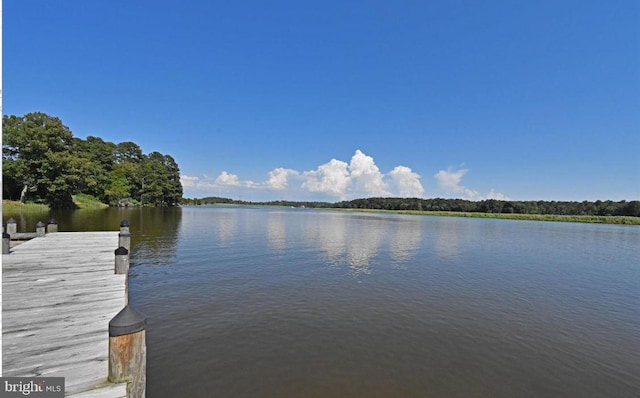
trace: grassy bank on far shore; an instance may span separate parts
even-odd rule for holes
[[[34,213],[40,213],[48,211],[49,209],[48,205],[44,204],[29,203],[23,204],[18,201],[4,200],[2,202],[2,213],[4,214],[27,213],[25,214]]]
[[[573,215],[551,215],[529,214],[491,213],[467,212],[437,211],[389,210],[361,209],[352,209],[334,208],[332,210],[360,212],[372,212],[402,214],[414,215],[433,216],[464,217],[522,220],[545,221],[568,222],[614,224],[629,225],[640,225],[640,217],[620,216]]]
[[[90,195],[84,194],[77,194],[72,196],[74,204],[80,209],[102,209],[110,206],[101,202],[97,199]]]
[[[6,200],[2,200],[2,214],[30,214],[48,212],[49,210],[49,206],[45,204],[33,203],[27,203],[23,204],[18,201]],[[78,209],[100,209],[109,207],[108,205],[101,202],[89,195],[81,194],[73,195],[73,200]]]

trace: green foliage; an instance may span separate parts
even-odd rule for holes
[[[3,217],[7,218],[12,215],[19,214],[33,214],[46,213],[49,211],[49,207],[45,204],[27,203],[23,204],[18,201],[2,200],[2,211]]]
[[[141,202],[156,206],[175,206],[179,204],[183,194],[182,187],[179,178],[179,167],[173,158],[168,155],[163,155],[157,152],[153,152],[144,158],[139,169],[141,184],[140,194]]]
[[[547,201],[502,201],[491,199],[479,201],[471,201],[460,199],[444,199],[440,198],[430,199],[408,198],[367,198],[337,203],[331,206],[338,208],[353,209],[407,210],[422,211],[470,212],[494,214],[530,214],[553,215],[588,216],[623,216],[640,217],[640,201],[625,201],[615,202],[611,201],[581,202]]]
[[[81,193],[79,194],[73,195],[73,200],[76,206],[80,209],[98,209],[107,208],[108,206],[100,201],[96,198],[90,195]]]
[[[121,199],[128,198],[143,205],[170,206],[178,205],[182,196],[182,188],[179,178],[179,167],[171,156],[155,152],[146,156],[137,144],[130,142],[115,144],[90,135],[86,140],[73,137],[72,133],[58,118],[36,112],[21,116],[3,116],[3,194],[5,198],[43,203],[55,208],[74,207],[72,195],[82,193],[93,196],[101,201],[116,204]]]
[[[28,196],[32,195],[53,207],[73,207],[71,192],[75,177],[70,165],[72,141],[72,132],[57,118],[51,117],[43,113],[36,112],[27,114],[22,117],[10,116],[3,116],[3,180],[8,181],[8,188],[14,190],[4,192],[8,198],[19,198],[23,204]]]
[[[131,187],[128,178],[132,173],[136,172],[137,168],[133,164],[126,162],[127,163],[118,164],[110,173],[108,180],[109,182],[104,192],[107,197],[114,203],[117,203],[121,199],[129,197],[131,192]]]
[[[197,198],[182,198],[180,203],[184,205],[206,205],[227,204],[249,204],[248,202],[238,201],[232,199],[220,197],[206,197],[201,199]]]
[[[239,202],[231,199],[219,197],[206,197],[200,200],[203,202],[201,203],[206,204],[215,204],[219,203],[224,204],[230,204]]]
[[[579,222],[640,225],[640,201],[620,202],[605,201],[587,202],[525,201],[511,201],[485,200],[476,202],[460,199],[449,199],[391,198],[393,197],[359,199],[337,203],[277,201],[265,202],[247,202],[217,197],[208,197],[200,199],[184,199],[182,203],[193,205],[222,204],[276,206],[316,208],[326,208],[365,211],[375,211],[411,214],[465,217],[498,218],[529,220]]]
[[[521,214],[490,213],[472,212],[434,211],[373,210],[361,209],[339,209],[348,211],[383,212],[417,215],[434,216],[460,217],[481,218],[507,219],[518,220],[546,221],[567,222],[594,223],[633,225],[640,225],[640,218],[627,216],[609,216],[587,215],[575,215]]]
[[[143,153],[139,146],[132,142],[124,142],[117,144],[113,150],[113,156],[115,163],[119,164],[123,162],[140,163],[143,158]]]
[[[85,140],[74,138],[74,151],[77,157],[78,165],[78,173],[84,177],[79,183],[75,190],[89,194],[103,201],[108,201],[108,196],[106,190],[110,183],[109,175],[114,166],[114,157],[113,153],[116,147],[113,143],[104,141],[100,138],[92,136],[88,136]]]

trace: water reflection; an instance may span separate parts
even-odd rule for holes
[[[393,267],[408,261],[415,256],[420,247],[423,227],[422,218],[418,217],[404,218],[388,216],[360,215],[327,213],[319,217],[313,217],[313,223],[306,224],[303,233],[307,242],[318,247],[330,265],[347,265],[350,269],[351,273],[355,275],[370,273],[370,267],[383,246],[389,245],[389,255],[393,261]]]
[[[325,213],[320,217],[315,217],[312,223],[306,224],[303,233],[307,242],[312,245],[317,245],[323,251],[326,258],[331,265],[339,265],[342,261],[343,256],[347,249],[348,233],[347,229],[346,218],[340,214]]]
[[[224,242],[231,240],[234,236],[238,228],[236,212],[225,211],[223,212],[217,212],[215,219],[212,223],[215,232],[219,241]]]
[[[394,224],[395,232],[391,241],[389,250],[392,258],[396,263],[395,265],[409,261],[414,257],[420,246],[422,235],[422,217],[410,216],[410,218],[400,219]]]
[[[269,213],[267,220],[267,239],[271,248],[275,250],[282,250],[286,249],[287,245],[287,237],[285,224],[286,222],[286,214],[278,212]]]
[[[36,223],[40,221],[46,222],[53,217],[57,221],[60,232],[91,231],[118,231],[120,223],[124,219],[128,220],[130,224],[132,252],[132,268],[136,263],[136,258],[155,258],[157,262],[166,262],[175,257],[176,249],[180,226],[182,221],[182,208],[106,208],[104,209],[63,210],[62,209],[25,213],[3,213],[3,225],[6,225],[6,219],[15,218],[19,232],[34,232]]]
[[[434,221],[435,230],[434,232],[436,237],[435,244],[435,250],[438,257],[445,258],[455,257],[460,254],[459,243],[462,223],[467,220],[455,218],[441,218]]]
[[[182,208],[138,208],[129,210],[123,209],[117,209],[119,218],[128,220],[131,226],[132,240],[132,267],[136,267],[141,259],[151,260],[151,263],[155,265],[163,265],[172,264],[175,260],[182,218]]]
[[[355,275],[371,273],[369,267],[372,260],[376,255],[383,239],[385,227],[385,222],[377,218],[372,218],[366,217],[364,218],[356,218],[352,219],[352,232],[349,236],[347,247],[347,254],[348,264],[353,275]]]
[[[330,212],[308,212],[281,210],[218,208],[159,209],[151,208],[113,208],[96,210],[50,211],[33,214],[4,214],[4,224],[9,217],[16,218],[19,231],[34,231],[36,222],[56,218],[61,231],[118,230],[121,219],[128,219],[131,225],[133,257],[155,258],[155,264],[170,264],[174,259],[178,238],[196,239],[200,236],[212,236],[220,244],[227,244],[253,236],[256,242],[263,239],[271,250],[285,251],[297,240],[302,239],[311,247],[317,248],[328,264],[334,266],[347,266],[354,275],[370,273],[371,266],[383,247],[388,246],[388,254],[393,267],[409,261],[415,256],[420,247],[422,236],[423,222],[421,217],[384,216],[369,214],[350,214]],[[457,251],[457,220],[448,220],[437,224],[436,248],[440,256],[454,255]],[[183,220],[183,209],[187,215]]]

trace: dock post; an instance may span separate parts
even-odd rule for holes
[[[120,232],[123,233],[125,232],[128,233],[130,232],[129,229],[130,226],[128,221],[125,219],[121,221],[120,226]]]
[[[17,224],[15,219],[11,218],[10,217],[7,221],[6,232],[11,235],[17,233]]]
[[[36,225],[36,237],[44,237],[45,235],[45,224],[41,221],[39,221]]]
[[[8,233],[4,232],[3,231],[2,238],[2,254],[9,254],[10,250],[10,236]]]
[[[48,222],[46,230],[47,233],[57,233],[58,231],[58,224],[56,220],[52,218],[48,221]]]
[[[145,334],[146,324],[146,318],[127,304],[109,323],[109,369],[108,380],[113,383],[127,383],[127,398],[144,398],[146,391],[146,338]]]
[[[125,247],[120,247],[115,250],[115,274],[128,274],[129,266],[129,252]]]
[[[119,247],[123,247],[129,251],[130,251],[131,239],[131,235],[129,231],[123,231],[125,232],[120,232],[118,236],[119,238]]]

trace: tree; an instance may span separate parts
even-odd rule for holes
[[[90,135],[85,139],[74,138],[70,130],[57,118],[38,112],[21,116],[3,116],[3,194],[4,198],[19,199],[23,203],[28,199],[37,202],[45,202],[56,208],[73,206],[72,194],[85,193],[94,196],[103,201],[117,202],[125,198],[132,197],[144,204],[160,206],[177,206],[183,196],[178,165],[172,157],[155,152],[146,157],[135,142],[111,143]]]
[[[163,165],[167,171],[165,184],[163,186],[164,201],[170,206],[175,206],[179,204],[183,194],[183,189],[182,184],[180,181],[180,170],[178,165],[172,156],[168,155],[163,155]]]
[[[618,212],[618,215],[631,216],[633,216],[640,217],[640,201],[631,201],[627,203],[626,204],[623,200],[620,204],[621,206]]]
[[[112,152],[115,163],[118,164],[127,161],[135,163],[140,163],[143,159],[143,153],[140,147],[136,144],[132,142],[123,142],[116,145]]]
[[[183,193],[178,165],[172,157],[168,155],[164,155],[158,152],[152,152],[141,161],[140,174],[141,185],[140,188],[140,201],[144,204],[149,204],[157,206],[178,206]]]
[[[70,170],[72,156],[70,151],[73,137],[68,127],[63,124],[59,118],[50,116],[39,112],[25,114],[23,117],[9,116],[3,116],[3,180],[9,182],[9,186],[20,190],[19,194],[15,192],[8,192],[10,198],[19,198],[23,204],[31,193],[36,200],[48,202],[53,207],[66,207],[73,206],[70,188],[73,183],[74,177]]]
[[[80,180],[77,185],[76,190],[93,196],[104,201],[108,201],[108,196],[105,191],[110,184],[110,174],[113,169],[115,161],[113,152],[117,146],[113,143],[104,141],[100,138],[92,136],[88,136],[85,140],[74,138],[73,151],[79,161],[77,169],[81,176]]]
[[[105,195],[113,202],[117,204],[121,199],[130,197],[131,193],[131,187],[127,178],[128,171],[127,168],[127,163],[116,166],[109,175],[109,180],[110,182],[105,190]]]

